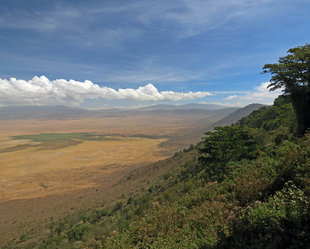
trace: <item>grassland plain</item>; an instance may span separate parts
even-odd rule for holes
[[[110,202],[121,194],[130,191],[136,191],[137,186],[142,186],[147,180],[140,178],[139,184],[132,183],[125,187],[119,183],[123,178],[127,180],[128,175],[132,175],[135,170],[145,167],[149,169],[149,164],[169,157],[179,150],[200,139],[202,132],[209,123],[201,123],[201,114],[190,119],[186,116],[180,116],[162,117],[154,115],[138,115],[134,116],[112,117],[101,117],[53,120],[40,119],[24,120],[12,120],[0,121],[0,214],[0,244],[29,228],[45,222],[52,217],[61,217],[66,213],[74,212],[79,209],[98,205],[103,202]],[[211,119],[207,122],[215,122]]]
[[[14,230],[21,231],[37,219],[41,220],[47,217],[59,215],[63,210],[74,209],[85,202],[81,201],[80,196],[94,196],[93,200],[85,201],[89,204],[104,199],[109,199],[109,196],[100,197],[89,195],[88,191],[101,189],[101,193],[109,193],[112,197],[116,193],[107,190],[117,183],[117,179],[123,175],[125,170],[138,165],[156,161],[167,157],[161,154],[162,149],[159,144],[166,141],[166,138],[149,138],[121,136],[116,136],[88,133],[60,133],[50,134],[26,135],[2,139],[0,157],[1,164],[0,173],[0,208],[1,212],[0,225],[1,237],[6,238],[5,233],[14,234]],[[111,183],[109,176],[113,179]],[[60,209],[60,213],[55,210]],[[52,209],[47,207],[51,205]]]
[[[12,147],[3,148],[0,150],[1,172],[0,180],[1,184],[0,201],[2,202],[16,199],[41,197],[46,195],[69,191],[76,189],[94,187],[96,184],[93,177],[90,172],[95,171],[99,172],[103,170],[105,174],[118,170],[126,165],[150,162],[166,158],[161,153],[160,143],[164,142],[168,139],[163,138],[159,139],[135,137],[115,136],[90,133],[47,133],[49,134],[25,135],[12,137],[13,140],[22,140],[24,144],[19,144]],[[27,143],[27,139],[31,142]]]

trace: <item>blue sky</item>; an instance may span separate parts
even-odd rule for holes
[[[163,103],[179,104],[192,102],[217,103],[229,106],[240,106],[253,102],[270,103],[278,93],[268,93],[265,82],[271,77],[260,73],[264,64],[278,61],[278,57],[284,56],[289,48],[306,44],[310,42],[310,0],[194,0],[120,1],[116,0],[106,1],[91,1],[0,0],[0,105],[41,104],[65,104],[93,108],[116,106],[136,106],[148,104]]]

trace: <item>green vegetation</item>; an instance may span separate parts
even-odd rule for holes
[[[63,143],[69,141],[99,141],[103,140],[112,139],[109,135],[98,134],[94,133],[42,133],[44,134],[23,135],[18,136],[14,136],[13,139],[21,139],[32,140],[33,142],[48,143]]]
[[[38,148],[38,150],[59,149],[79,144],[85,141],[94,141],[113,140],[117,140],[119,135],[113,134],[108,134],[86,133],[43,133],[41,134],[23,135],[15,136],[11,137],[16,140],[29,140],[37,144],[25,144],[17,145],[12,147],[1,149],[0,153],[2,153],[21,150],[29,148]]]
[[[3,153],[15,151],[22,150],[30,148],[36,148],[40,150],[58,149],[65,148],[69,146],[74,146],[86,141],[106,141],[117,140],[124,135],[116,134],[110,134],[88,133],[76,133],[48,133],[25,135],[13,136],[12,139],[19,140],[29,140],[36,143],[34,144],[22,144],[11,147],[0,149],[0,153]],[[130,137],[142,138],[159,139],[166,137],[164,136],[157,136],[142,134],[131,135]]]
[[[48,224],[48,233],[39,237],[34,232],[24,235],[8,244],[5,248],[123,248],[283,248],[307,248],[310,242],[310,206],[309,202],[310,192],[310,135],[306,134],[302,137],[295,136],[296,122],[292,105],[286,97],[279,97],[274,106],[261,108],[231,127],[221,127],[206,133],[201,143],[176,154],[171,160],[180,161],[180,167],[171,172],[166,172],[156,184],[150,185],[139,193],[121,199],[112,206],[86,210],[76,215]]]
[[[227,170],[229,170],[228,163],[234,161],[239,161],[243,159],[252,159],[256,157],[258,152],[257,147],[252,135],[244,127],[240,126],[236,126],[232,127],[216,127],[214,132],[206,132],[203,141],[203,146],[199,149],[200,153],[200,157],[199,159],[204,169],[208,174],[211,180],[222,180],[227,174]]]
[[[309,248],[310,242],[310,135],[301,126],[300,113],[294,99],[295,88],[308,87],[309,82],[298,74],[294,75],[299,78],[290,85],[286,80],[296,68],[304,70],[304,65],[289,60],[295,60],[295,56],[309,56],[307,46],[290,50],[291,55],[281,58],[279,64],[266,65],[265,70],[275,74],[271,85],[274,89],[284,85],[286,94],[276,99],[273,106],[261,108],[231,127],[218,127],[212,132],[207,132],[200,143],[176,154],[171,160],[179,163],[179,167],[163,174],[160,180],[137,193],[116,202],[114,206],[86,210],[81,213],[47,225],[49,232],[38,237],[33,233],[28,233],[13,241],[3,248],[47,248],[51,249],[62,248],[125,248],[189,248],[206,249],[245,248],[255,249],[282,248]],[[308,106],[303,115],[309,115],[309,104],[305,102]]]
[[[141,134],[134,134],[136,135],[131,135],[131,137],[144,138],[156,139],[167,138],[167,136],[164,136],[160,135],[162,136],[157,135]]]
[[[289,49],[288,51],[288,55],[284,57],[280,57],[278,63],[270,64],[265,64],[263,73],[271,73],[272,77],[271,79],[271,83],[269,86],[271,90],[283,89],[285,95],[289,96],[291,98],[296,115],[298,124],[297,129],[299,135],[303,135],[310,126],[310,111],[309,113],[310,105],[310,44],[306,44],[306,45]]]

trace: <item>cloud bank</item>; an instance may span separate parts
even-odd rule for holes
[[[116,90],[108,87],[102,87],[88,80],[81,82],[73,80],[68,81],[64,79],[50,80],[45,76],[35,77],[28,81],[12,78],[8,79],[10,80],[0,78],[0,105],[52,105],[63,104],[78,105],[82,103],[87,99],[98,99],[98,98],[110,100],[126,100],[149,101],[172,101],[187,100],[203,98],[212,94],[204,91],[194,92],[185,92],[163,91],[159,92],[154,85],[150,84],[133,89],[129,88]]]
[[[248,92],[244,94],[237,94],[231,95],[225,98],[224,100],[228,101],[227,102],[223,102],[222,105],[231,106],[244,106],[248,104],[255,103],[267,104],[268,105],[272,104],[275,98],[282,94],[282,93],[281,89],[275,90],[276,91],[271,91],[267,88],[270,83],[271,82],[264,82],[259,85],[260,86],[255,87],[253,91]]]

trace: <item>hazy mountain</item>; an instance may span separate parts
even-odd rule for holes
[[[54,119],[52,118],[59,119],[70,118],[93,115],[94,113],[91,111],[73,107],[61,106],[9,106],[5,107],[0,107],[0,120],[6,120],[29,119]]]
[[[163,104],[159,105],[155,105],[144,107],[139,108],[136,110],[146,111],[150,111],[159,110],[163,111],[164,110],[170,110],[168,111],[175,110],[191,110],[195,109],[200,110],[217,110],[225,108],[225,107],[219,105],[211,104],[205,104],[193,103],[189,103],[191,104],[179,105],[165,105]]]
[[[165,116],[179,115],[184,116],[198,115],[201,116],[201,122],[210,124],[210,120],[220,120],[215,125],[224,124],[222,125],[230,124],[237,121],[263,105],[253,104],[239,110],[239,108],[227,108],[219,105],[205,104],[197,104],[178,105],[157,105],[133,109],[116,109],[88,110],[76,107],[60,106],[16,106],[0,107],[0,120],[36,119],[68,119],[90,117],[96,116],[105,117],[114,117],[128,115],[136,115],[145,114]]]
[[[0,107],[0,120],[7,120],[30,119],[66,119],[83,117],[100,116],[106,116],[135,115],[143,113],[148,113],[156,115],[169,115],[173,113],[177,115],[202,114],[207,116],[215,112],[224,110],[222,106],[209,104],[187,104],[185,105],[156,105],[150,106],[134,109],[114,109],[92,110],[88,110],[80,108],[64,106],[12,106]],[[232,110],[230,110],[227,115],[236,109],[227,108]]]
[[[106,117],[123,115],[122,110],[118,109],[89,110],[75,107],[71,107],[58,105],[59,106],[12,106],[0,107],[0,120],[7,120],[30,119],[67,119],[88,117],[97,116],[102,116]]]
[[[264,105],[254,103],[256,104],[251,104],[237,110],[220,120],[213,124],[210,128],[213,128],[219,126],[225,126],[233,124],[240,120],[242,118],[247,116],[254,111],[264,106]]]

